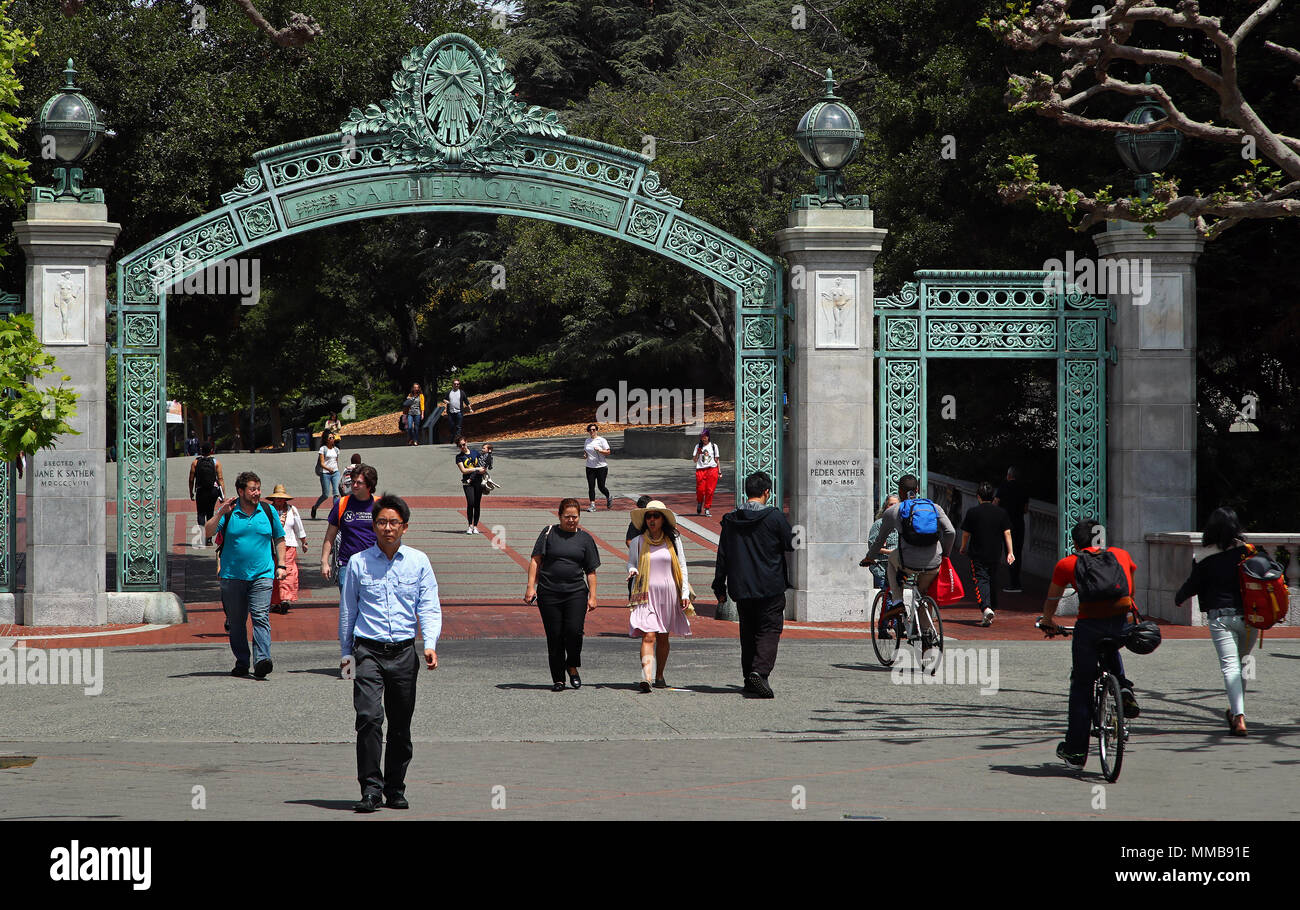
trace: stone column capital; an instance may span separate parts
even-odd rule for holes
[[[1205,241],[1186,216],[1178,216],[1170,221],[1156,224],[1156,237],[1147,237],[1144,225],[1125,221],[1108,221],[1105,230],[1093,235],[1092,239],[1103,257],[1114,258],[1140,258],[1169,263],[1194,264],[1204,248]]]
[[[120,224],[107,221],[107,208],[102,204],[68,203],[45,203],[28,203],[26,220],[14,222],[13,227],[20,246],[29,262],[48,260],[107,260],[121,229]]]
[[[844,253],[868,257],[862,267],[870,267],[881,250],[887,230],[874,227],[874,213],[869,209],[798,209],[789,215],[787,228],[777,232],[776,238],[781,255],[789,257],[791,253],[802,254],[803,259],[833,258],[842,265]]]

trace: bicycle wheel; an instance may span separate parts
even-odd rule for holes
[[[900,625],[895,618],[902,615],[902,607],[897,607],[881,620],[886,608],[887,589],[881,589],[874,598],[870,618],[870,633],[875,654],[882,665],[890,668],[895,661],[900,641],[899,629]]]
[[[1103,775],[1108,782],[1114,782],[1119,776],[1123,753],[1123,718],[1120,685],[1116,677],[1106,674],[1103,680],[1099,683],[1096,710],[1099,756]]]
[[[937,672],[938,665],[942,660],[944,641],[942,622],[937,603],[928,596],[922,596],[918,605],[918,622],[923,622],[921,616],[928,616],[933,633],[933,648],[937,650],[937,657],[932,659],[931,674]],[[924,629],[923,623],[920,628]]]

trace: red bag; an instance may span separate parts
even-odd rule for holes
[[[945,555],[939,568],[939,573],[931,589],[931,595],[938,604],[947,605],[961,601],[964,597],[964,589],[961,581],[950,559]]]
[[[1289,592],[1284,580],[1282,567],[1252,545],[1246,544],[1247,552],[1239,564],[1238,569],[1245,623],[1259,630],[1267,630],[1285,617],[1288,610]]]

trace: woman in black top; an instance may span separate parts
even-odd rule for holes
[[[467,504],[467,526],[466,534],[479,534],[477,526],[480,516],[480,506],[484,488],[482,481],[488,469],[481,462],[481,456],[471,451],[464,437],[459,435],[455,441],[459,450],[454,459],[457,467],[461,473],[461,480]]]
[[[560,523],[544,529],[538,537],[529,563],[525,602],[538,604],[546,634],[553,692],[565,691],[564,672],[566,668],[573,689],[581,688],[581,680],[578,674],[586,614],[596,609],[596,570],[601,563],[594,539],[579,527],[580,505],[577,499],[567,498],[561,501],[558,512]]]
[[[1190,576],[1174,596],[1179,605],[1197,595],[1200,610],[1206,613],[1213,643],[1218,654],[1229,702],[1225,715],[1231,734],[1239,736],[1247,735],[1244,714],[1245,681],[1241,671],[1241,661],[1252,649],[1257,639],[1257,630],[1245,624],[1237,566],[1249,553],[1242,539],[1243,529],[1234,510],[1220,507],[1212,513],[1202,534],[1202,547],[1193,553],[1194,562]]]

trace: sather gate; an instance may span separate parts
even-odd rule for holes
[[[1075,286],[1054,287],[1053,273],[1038,271],[920,271],[897,294],[876,300],[879,418],[879,487],[882,494],[895,488],[898,477],[909,472],[924,480],[926,473],[927,430],[926,375],[929,358],[1049,358],[1057,361],[1058,482],[1058,547],[1062,556],[1069,552],[1069,530],[1084,516],[1106,523],[1106,360],[1115,356],[1107,346],[1107,323],[1116,317],[1108,300],[1081,294]]]
[[[409,212],[448,211],[521,216],[564,224],[616,237],[679,262],[726,287],[734,294],[737,477],[762,468],[779,486],[785,350],[781,268],[774,259],[682,211],[682,200],[663,188],[648,156],[567,134],[554,112],[516,102],[514,81],[501,58],[462,34],[446,34],[408,54],[394,75],[389,98],[351,112],[336,132],[258,151],[241,184],[222,196],[223,205],[134,250],[117,263],[117,316],[118,590],[161,591],[165,585],[166,499],[164,428],[167,289],[188,275],[281,238],[335,224]]]

